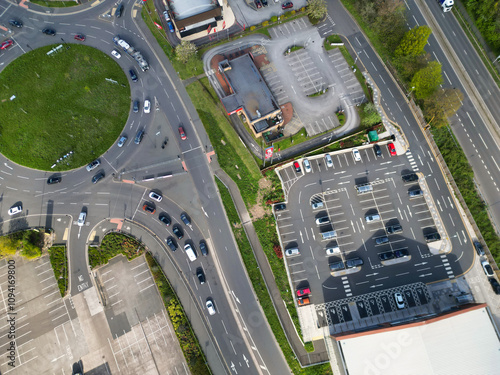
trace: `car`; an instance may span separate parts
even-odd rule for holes
[[[212,299],[210,298],[206,300],[206,305],[209,315],[214,315],[216,312],[214,304]]]
[[[171,250],[172,251],[176,251],[177,247],[177,245],[173,238],[172,237],[168,237],[166,241],[167,244]]]
[[[288,256],[300,255],[300,252],[298,248],[289,248],[291,249],[286,249],[285,251],[285,255]]]
[[[379,253],[378,256],[381,261],[384,261],[392,259],[395,257],[394,253],[391,251],[386,251],[388,252]]]
[[[138,145],[139,144],[140,144],[143,138],[144,134],[144,130],[139,130],[136,135],[134,141],[134,143]]]
[[[494,276],[494,272],[491,266],[487,260],[485,259],[481,261],[481,263],[483,270],[487,276]]]
[[[404,258],[410,256],[408,249],[399,249],[394,251],[395,258]]]
[[[286,204],[282,203],[278,204],[277,204],[274,206],[275,212],[281,211],[286,209]]]
[[[118,147],[123,147],[127,140],[128,139],[127,136],[121,136],[117,144]]]
[[[14,206],[9,209],[8,214],[11,215],[11,216],[22,212],[22,206],[20,205],[16,206]]]
[[[304,298],[299,298],[297,299],[297,303],[299,306],[303,306],[311,304],[310,303],[310,299],[307,297],[302,297]]]
[[[111,53],[111,55],[115,57],[116,59],[120,59],[121,58],[121,54],[117,51],[116,50],[112,50]]]
[[[136,73],[134,69],[130,69],[129,72],[129,76],[130,74],[131,79],[133,82],[137,82],[138,80],[137,74]]]
[[[9,24],[13,26],[18,28],[22,28],[23,27],[23,23],[20,21],[16,19],[11,19],[10,21],[9,19]]]
[[[388,148],[388,149],[391,156],[395,156],[397,155],[396,152],[394,144],[392,142],[387,144]]]
[[[89,172],[93,170],[99,166],[100,164],[100,163],[99,159],[97,159],[93,161],[86,166],[86,170]]]
[[[204,257],[208,255],[208,247],[205,241],[203,240],[202,239],[199,243],[199,247],[200,251]]]
[[[203,285],[205,282],[205,276],[202,268],[201,267],[197,268],[196,273],[196,274],[200,284]]]
[[[264,6],[268,6],[268,1],[266,0],[261,0],[262,5]]]
[[[282,3],[282,8],[283,10],[288,9],[293,7],[293,3],[290,1],[287,2],[283,4]]]
[[[307,159],[303,159],[303,163],[305,171],[308,173],[312,171],[312,168],[310,163]]]
[[[151,104],[150,100],[146,99],[144,102],[144,107],[143,109],[146,114],[150,113],[151,109]]]
[[[164,11],[163,14],[166,22],[167,20],[167,22],[170,21],[170,18],[168,14],[168,11]]]
[[[180,135],[181,140],[185,140],[187,139],[183,126],[179,126],[178,130]]]
[[[402,294],[398,292],[397,291],[394,295],[395,302],[398,309],[403,309],[405,306],[404,300]]]
[[[154,200],[158,202],[161,202],[162,200],[162,195],[159,194],[153,191],[152,190],[149,194],[149,197]]]
[[[354,257],[356,258],[353,258],[346,260],[346,267],[348,268],[352,268],[360,266],[362,266],[364,263],[362,259],[358,257]]]
[[[177,224],[173,226],[172,230],[175,236],[180,240],[183,238],[183,233],[181,228]]]
[[[140,105],[138,100],[135,100],[133,103],[133,111],[134,113],[138,113],[139,111],[139,109]]]
[[[151,202],[145,202],[145,204],[143,206],[143,210],[146,212],[153,214],[157,211],[156,210],[154,206]]]
[[[78,226],[82,227],[83,226],[84,226],[86,218],[87,213],[84,211],[82,211],[79,215],[78,221],[77,222]]]
[[[485,254],[484,250],[480,242],[478,241],[474,241],[474,246],[478,255],[480,256],[484,256]]]
[[[93,176],[92,180],[93,184],[95,184],[99,182],[99,181],[105,177],[104,172],[99,172],[99,173],[94,176]]]
[[[296,172],[299,173],[301,172],[301,169],[299,164],[296,160],[293,164],[294,167]]]
[[[175,30],[174,26],[172,22],[172,21],[168,21],[167,25],[168,25],[169,30],[172,34]]]
[[[315,202],[311,204],[313,211],[314,209],[323,208],[324,205],[322,201],[318,201],[320,202]]]
[[[343,261],[338,261],[329,264],[330,270],[330,272],[334,272],[339,271],[345,269],[345,266]]]
[[[409,196],[410,200],[411,198],[415,198],[422,197],[423,195],[423,191],[420,189],[416,189],[408,191]]]
[[[402,176],[402,181],[406,183],[411,182],[418,181],[419,178],[417,174],[415,173],[411,173]]]
[[[61,182],[62,178],[58,176],[55,176],[48,178],[47,183],[49,185],[56,184]]]
[[[428,234],[424,236],[425,240],[427,243],[432,242],[439,241],[441,238],[438,232],[436,232],[434,233]]]
[[[159,215],[159,220],[168,227],[171,223],[171,221],[169,217],[166,213],[163,213]]]
[[[187,226],[191,225],[191,221],[190,220],[185,213],[182,213],[180,216],[181,219],[186,226]]]
[[[258,9],[262,7],[262,4],[260,0],[254,0],[255,4]]]
[[[122,16],[124,8],[124,5],[123,4],[119,4],[115,12],[115,17],[120,18]]]
[[[335,243],[334,245],[328,248],[326,248],[326,255],[329,256],[333,255],[341,253],[340,252],[340,247],[339,249],[338,244]]]
[[[375,243],[378,245],[384,244],[389,242],[389,238],[387,236],[383,236],[381,237],[375,238]]]
[[[86,40],[86,37],[82,34],[76,34],[74,37],[75,40],[82,41],[82,42]]]
[[[316,225],[319,225],[326,224],[330,223],[330,220],[328,216],[324,216],[326,217],[321,217],[316,219]]]
[[[325,157],[325,159],[327,167],[333,167],[333,162],[330,154],[326,154]]]
[[[56,35],[56,31],[50,28],[46,28],[42,30],[42,34],[43,33],[50,36],[54,36]]]
[[[360,154],[359,150],[357,148],[353,148],[352,151],[353,156],[355,161],[360,162],[362,160]]]
[[[492,277],[488,279],[490,283],[493,290],[497,295],[500,294],[500,283],[494,278]]]
[[[386,229],[387,234],[394,234],[399,233],[403,231],[402,226],[398,224],[390,226],[385,227],[387,228]]]
[[[379,221],[381,219],[379,214],[368,214],[370,215],[365,215],[365,219],[366,223],[369,223]]]
[[[10,39],[4,42],[0,45],[0,50],[2,50],[6,49],[11,46],[13,45],[13,40]]]
[[[377,144],[375,144],[374,147],[374,151],[377,157],[383,156],[382,155],[382,154],[380,146]]]
[[[301,288],[303,289],[298,289],[297,292],[297,296],[300,297],[307,295],[309,295],[311,292],[310,288]]]

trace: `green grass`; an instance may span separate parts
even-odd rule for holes
[[[305,128],[301,128],[300,131],[293,135],[274,143],[273,142],[275,151],[279,150],[283,150],[285,149],[301,143],[309,139],[308,138],[307,132]]]
[[[145,250],[144,245],[133,237],[128,235],[117,233],[108,233],[103,239],[99,247],[90,246],[88,250],[89,258],[89,263],[92,268],[102,265],[107,264],[109,260],[119,254],[122,254],[130,260],[142,254]]]
[[[305,348],[307,352],[314,352],[314,346],[313,342],[308,342],[304,343],[304,348]]]
[[[215,93],[209,84],[207,77],[195,82],[186,87],[187,92],[188,92],[208,135],[217,155],[217,159],[221,167],[237,184],[244,200],[247,205],[251,206],[257,203],[258,182],[262,176],[257,165],[253,159],[249,157],[248,152],[229,122],[225,115],[223,108]],[[222,141],[226,142],[225,146]]]
[[[46,0],[48,1],[42,0],[30,0],[31,3],[37,4],[42,6],[51,7],[69,7],[76,6],[80,5],[80,4],[74,1],[60,1]]]
[[[338,46],[332,46],[331,43],[343,43],[341,39],[338,35],[330,35],[324,39],[324,46],[325,50],[331,50],[337,47]]]
[[[326,93],[327,91],[328,93],[328,88],[324,89],[326,90],[321,90],[315,93],[308,95],[306,96],[311,98],[320,96]]]
[[[0,74],[0,152],[16,163],[32,168],[49,171],[56,160],[73,150],[72,155],[51,170],[67,170],[82,166],[104,153],[115,141],[125,125],[130,107],[130,90],[127,78],[117,62],[97,49],[80,45],[73,45],[68,49],[64,46],[61,51],[50,57],[45,54],[56,44],[25,53],[9,64]],[[107,82],[106,78],[116,80],[118,84]],[[15,96],[13,100],[8,99]]]
[[[345,59],[347,63],[350,67],[354,67],[356,70],[354,73],[358,80],[361,86],[366,97],[366,98],[370,99],[371,98],[369,90],[365,82],[365,79],[360,70],[354,62],[354,60],[348,51],[346,47],[340,46],[338,47]]]
[[[148,253],[146,253],[146,260],[149,266],[173,326],[177,337],[179,341],[180,346],[190,370],[191,374],[196,375],[208,375],[212,373],[209,368],[196,336],[194,332],[182,306],[179,301],[166,276],[154,258]]]
[[[41,256],[44,237],[44,232],[37,229],[27,230],[13,233],[0,237],[0,257],[3,258],[18,253],[28,259],[33,259]]]
[[[284,333],[268,292],[267,288],[260,272],[250,244],[243,229],[238,215],[230,194],[226,187],[217,178],[216,180],[221,198],[229,221],[231,225],[239,250],[256,294],[258,298],[271,329],[290,367],[294,374],[320,375],[327,375],[332,373],[329,363],[302,368],[296,359]],[[270,231],[268,228],[264,228],[265,232],[273,232],[276,234],[275,230]],[[288,285],[288,280],[283,284],[277,285]]]
[[[54,246],[48,249],[50,260],[54,273],[54,275],[57,281],[61,297],[65,296],[68,286],[68,261],[66,253],[66,246]]]

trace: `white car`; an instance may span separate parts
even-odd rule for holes
[[[79,216],[77,224],[81,227],[82,226],[85,224],[86,216],[86,212],[82,211]]]
[[[403,309],[405,306],[405,304],[401,292],[400,294],[399,292],[394,294],[394,298],[396,303],[397,308],[399,309]]]
[[[298,248],[291,248],[286,250],[285,251],[285,255],[288,256],[300,255],[300,252]]]
[[[162,200],[162,196],[159,194],[152,191],[151,191],[149,195],[150,198],[158,202],[161,202]]]
[[[482,260],[481,263],[483,270],[488,277],[494,276],[494,272],[491,266],[487,260]]]
[[[353,154],[353,158],[354,156],[355,161],[359,162],[361,161],[361,157],[358,149],[357,148],[353,148],[352,152]]]
[[[213,300],[209,298],[206,302],[206,305],[209,315],[214,315],[216,311],[215,308],[214,303],[213,305]]]
[[[117,59],[120,59],[121,58],[121,54],[117,51],[116,50],[112,50],[111,52],[112,56],[113,56]]]
[[[325,157],[327,167],[333,167],[333,162],[331,157],[330,154],[326,154]]]
[[[19,213],[22,212],[22,207],[20,204],[19,206],[15,206],[10,208],[8,212],[9,216],[10,214],[11,216]]]
[[[312,171],[312,168],[310,162],[306,159],[303,160],[303,165],[306,172],[308,173]]]
[[[151,108],[151,104],[150,100],[146,99],[144,103],[144,113],[150,113]]]
[[[119,140],[117,144],[118,147],[123,147],[123,146],[127,140],[127,137],[126,136],[122,136]]]

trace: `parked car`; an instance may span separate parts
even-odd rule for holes
[[[122,16],[124,8],[124,5],[123,4],[119,4],[115,12],[115,17],[120,18]]]
[[[439,241],[441,238],[438,232],[433,233],[429,234],[428,234],[424,236],[426,242],[432,242]]]
[[[310,288],[301,288],[303,289],[298,289],[297,292],[297,296],[300,297],[311,294],[311,292]]]
[[[306,297],[302,297],[304,298],[298,298],[297,301],[298,306],[302,306],[309,305],[310,303],[310,298]]]
[[[137,74],[136,73],[134,69],[130,69],[129,72],[129,76],[130,74],[131,79],[133,82],[137,82],[138,80]]]
[[[365,219],[366,223],[369,223],[379,221],[381,219],[379,214],[368,214],[370,215],[365,215]]]
[[[405,306],[404,300],[402,294],[398,292],[394,294],[394,296],[395,302],[398,309],[403,309]]]
[[[378,256],[381,261],[384,261],[392,259],[395,257],[394,253],[392,251],[388,251],[388,252],[379,253]]]
[[[394,144],[392,142],[388,144],[388,149],[390,153],[391,156],[395,156],[397,155],[396,152]]]
[[[23,23],[20,21],[16,19],[10,19],[9,22],[9,24],[13,26],[18,28],[22,28],[23,27]]]
[[[409,196],[410,200],[411,198],[415,198],[422,197],[423,195],[423,191],[420,189],[416,189],[408,191]]]
[[[159,220],[168,227],[171,223],[171,221],[167,214],[165,213],[163,213],[159,215]]]
[[[158,202],[161,202],[162,200],[162,196],[159,194],[153,191],[152,190],[149,194],[149,197],[154,200]]]
[[[316,223],[317,225],[321,225],[330,223],[330,221],[329,217],[325,216],[326,217],[321,217],[316,219]]]
[[[354,257],[356,258],[353,258],[346,260],[346,267],[349,268],[359,267],[363,265],[364,263],[362,259],[358,257]]]
[[[262,5],[264,6],[268,6],[268,1],[266,0],[261,0]]]
[[[86,37],[82,34],[76,34],[74,37],[75,40],[82,41],[82,42],[86,40]]]
[[[183,233],[181,228],[177,224],[173,226],[172,230],[175,236],[180,240],[183,238]]]
[[[196,274],[200,284],[203,285],[205,282],[205,276],[202,268],[200,267],[198,267],[196,271]]]
[[[300,253],[300,252],[298,248],[289,248],[291,249],[286,249],[285,251],[285,255],[288,256],[292,256],[301,254]]]
[[[181,219],[183,223],[187,226],[191,225],[191,222],[187,215],[184,213],[183,212],[180,216]]]
[[[22,206],[20,205],[19,205],[11,207],[8,211],[8,214],[11,216],[22,212]]]
[[[53,29],[49,28],[45,28],[42,30],[42,34],[43,33],[50,36],[54,36],[56,35],[56,31]]]
[[[386,229],[387,234],[394,234],[399,233],[403,231],[402,226],[399,224],[395,224],[397,225],[387,226]]]
[[[374,147],[374,151],[377,157],[383,156],[382,155],[382,154],[380,146],[377,144],[375,144]]]
[[[499,295],[500,293],[500,283],[494,278],[492,277],[488,279],[495,294]]]
[[[254,0],[254,2],[257,8],[260,9],[262,6],[262,4],[260,0]]]
[[[355,161],[360,162],[362,160],[360,154],[359,150],[357,148],[353,148],[352,150],[353,156]]]
[[[179,126],[178,130],[180,135],[181,140],[186,140],[187,138],[185,132],[183,128],[183,126]]]
[[[104,172],[99,172],[99,173],[94,176],[93,176],[92,180],[93,184],[96,184],[97,183],[105,177],[105,176]]]
[[[167,22],[170,21],[170,17],[169,16],[168,11],[164,11],[163,14],[166,22],[167,20]]]
[[[387,236],[383,236],[381,237],[375,238],[375,242],[377,246],[378,245],[384,244],[389,242],[389,238]]]
[[[100,164],[100,163],[99,159],[97,159],[93,161],[86,166],[86,170],[90,172],[91,171],[98,167]]]
[[[126,137],[128,136],[121,136],[117,144],[118,147],[123,147],[123,146],[126,142],[128,138]]]
[[[151,104],[150,100],[146,99],[144,103],[144,113],[149,114],[151,110]]]
[[[138,113],[139,111],[139,109],[140,105],[138,100],[135,100],[133,103],[133,111],[134,113]]]
[[[136,135],[134,141],[134,143],[138,145],[139,144],[140,144],[143,138],[144,134],[144,130],[139,130]]]
[[[79,216],[77,223],[79,227],[84,226],[86,218],[87,213],[84,211],[82,211],[79,215]]]
[[[494,276],[494,272],[491,266],[487,260],[482,260],[481,263],[483,270],[488,277]]]
[[[404,258],[410,256],[408,249],[399,249],[394,251],[395,258]]]
[[[315,210],[313,209],[323,208],[324,205],[322,201],[318,201],[320,202],[316,202],[312,203],[312,209]]]
[[[120,59],[121,58],[121,54],[117,51],[116,50],[112,50],[111,53],[111,55],[115,57],[116,59]]]
[[[301,169],[299,164],[298,161],[295,161],[293,164],[294,167],[296,172],[299,173],[301,172]]]
[[[474,246],[478,255],[480,256],[484,256],[485,254],[484,250],[480,242],[478,241],[474,241]]]
[[[282,8],[283,10],[288,9],[293,7],[293,3],[290,1],[287,2],[282,4]]]
[[[327,167],[333,167],[333,162],[330,154],[326,154],[325,157],[325,159]]]
[[[12,46],[14,42],[12,42],[14,41],[10,39],[4,42],[0,45],[0,50],[2,50],[6,49],[11,46]]]
[[[62,178],[58,176],[52,176],[54,177],[49,177],[47,181],[48,186],[49,185],[56,184],[61,182]]]
[[[203,240],[202,239],[199,243],[199,247],[200,251],[204,257],[208,255],[208,247],[205,241]]]
[[[153,214],[157,211],[156,210],[153,204],[149,202],[145,202],[145,204],[143,206],[143,210],[146,212]]]
[[[417,174],[415,173],[412,173],[404,175],[402,177],[403,182],[407,183],[410,182],[418,181],[419,178]]]
[[[275,212],[281,211],[286,209],[286,204],[282,203],[278,204],[277,204],[274,206]]]
[[[216,312],[214,304],[212,299],[210,298],[206,300],[206,305],[209,315],[214,315]]]
[[[176,251],[177,247],[177,245],[175,241],[174,241],[172,237],[168,237],[166,241],[167,244],[171,250],[172,251]]]
[[[305,171],[308,173],[312,171],[312,168],[310,162],[309,163],[308,159],[303,159],[303,163]]]

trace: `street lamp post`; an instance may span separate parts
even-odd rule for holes
[[[411,88],[407,95],[405,96],[409,97],[412,92],[415,88],[415,86],[411,87]]]

